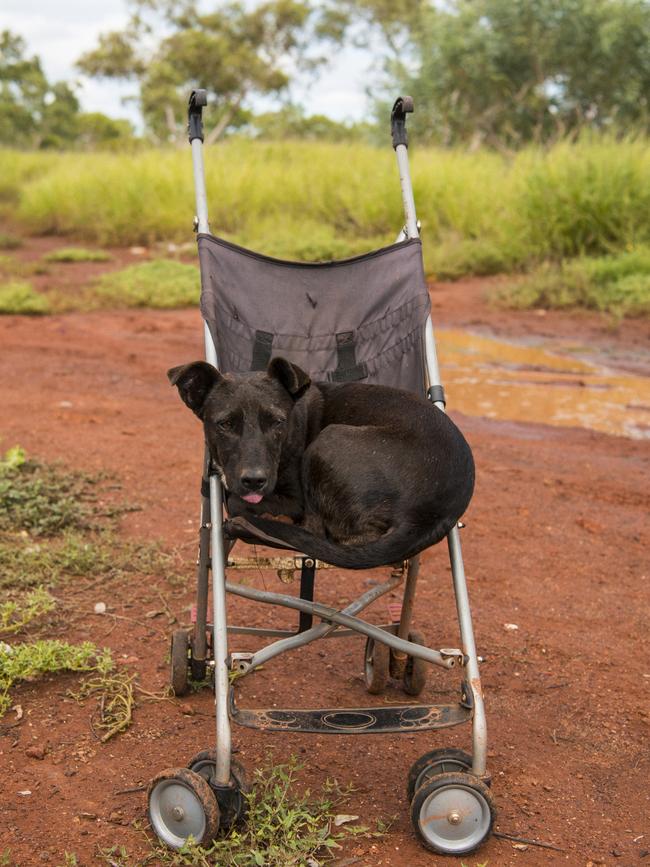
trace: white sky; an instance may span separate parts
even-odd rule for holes
[[[79,75],[73,65],[80,54],[96,46],[99,33],[123,28],[129,19],[125,0],[27,0],[0,0],[0,29],[8,29],[26,39],[28,57],[36,53],[41,59],[45,73],[50,81],[66,80],[79,82],[78,94],[83,110],[103,112],[113,117],[127,117],[139,126],[139,115],[134,105],[123,105],[122,99],[136,93],[133,85],[93,80]],[[294,100],[304,105],[310,114],[322,113],[338,120],[363,118],[367,109],[365,89],[371,82],[368,55],[352,48],[345,48],[337,53],[330,64],[309,87],[293,87],[292,94]]]

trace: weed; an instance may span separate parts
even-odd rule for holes
[[[79,862],[75,853],[71,853],[66,850],[64,853],[64,862],[58,867],[78,867]]]
[[[90,293],[98,305],[103,306],[107,305],[133,307],[173,308],[197,305],[199,297],[199,279],[198,270],[195,266],[168,259],[156,259],[105,275],[92,286]]]
[[[57,263],[101,262],[105,262],[110,260],[110,255],[104,251],[73,247],[67,247],[58,249],[51,252],[44,257],[46,262]]]
[[[17,249],[22,246],[22,240],[17,236],[4,232],[0,232],[0,250],[8,250]]]
[[[109,650],[100,651],[93,643],[85,642],[80,645],[74,645],[58,640],[42,640],[34,642],[16,645],[0,644],[0,718],[11,705],[9,694],[11,687],[18,681],[30,679],[43,674],[65,671],[80,671],[107,670],[113,665]]]
[[[42,587],[38,587],[19,600],[7,600],[0,603],[0,634],[14,633],[19,631],[38,617],[53,610],[55,606],[55,602],[52,596]]]
[[[105,742],[117,734],[127,729],[131,724],[134,705],[134,684],[135,676],[125,671],[115,672],[108,670],[101,670],[96,674],[84,679],[78,692],[74,693],[70,692],[71,697],[80,702],[93,695],[98,698],[98,711],[91,721],[93,732],[101,742]]]
[[[50,308],[47,298],[37,292],[28,281],[12,280],[0,285],[0,314],[17,314],[40,315],[48,313]]]
[[[301,795],[294,790],[300,766],[294,756],[287,764],[275,765],[269,756],[264,767],[255,771],[252,790],[247,796],[248,803],[245,826],[231,828],[209,848],[202,848],[190,842],[178,851],[174,852],[155,844],[153,854],[156,863],[166,867],[260,867],[267,864],[276,867],[296,867],[310,863],[320,863],[331,860],[345,838],[351,836],[378,837],[385,833],[386,825],[373,832],[365,826],[345,824],[339,829],[335,829],[336,808],[349,801],[352,790],[340,788],[336,781],[327,781],[318,795],[314,797],[308,789]],[[130,867],[128,853],[122,848],[114,847],[109,850],[102,850],[101,854],[107,864],[116,863],[123,867]]]

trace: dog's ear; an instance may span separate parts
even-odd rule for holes
[[[269,376],[279,381],[287,390],[292,397],[296,400],[303,395],[311,383],[310,377],[298,366],[281,357],[276,357],[270,361],[267,370]]]
[[[175,367],[168,370],[167,375],[172,385],[176,386],[182,399],[186,404],[198,417],[202,419],[202,411],[205,400],[212,387],[222,379],[221,375],[215,367],[205,361],[198,361],[192,363]]]

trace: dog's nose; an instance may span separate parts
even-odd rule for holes
[[[264,471],[251,470],[247,470],[242,473],[241,479],[242,487],[246,490],[252,492],[260,491],[266,483],[267,479],[263,472]]]

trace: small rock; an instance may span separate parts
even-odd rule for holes
[[[186,703],[179,703],[179,708],[182,713],[189,716],[193,716],[195,712],[193,707]]]
[[[31,796],[32,793],[31,790],[22,790],[18,791],[18,795],[25,796]]]
[[[122,820],[122,815],[120,811],[112,811],[109,816],[109,822],[117,824],[121,824]]]
[[[98,615],[102,615],[106,613],[107,608],[106,603],[102,602],[97,602],[94,606],[94,613]]]
[[[46,748],[42,745],[35,744],[26,748],[25,753],[26,756],[37,760],[43,760],[45,756],[46,752]]]
[[[133,246],[129,249],[130,255],[141,256],[147,253],[147,248],[140,246]]]
[[[504,622],[503,627],[506,631],[516,631],[520,628],[517,624],[511,623],[505,623]]]

